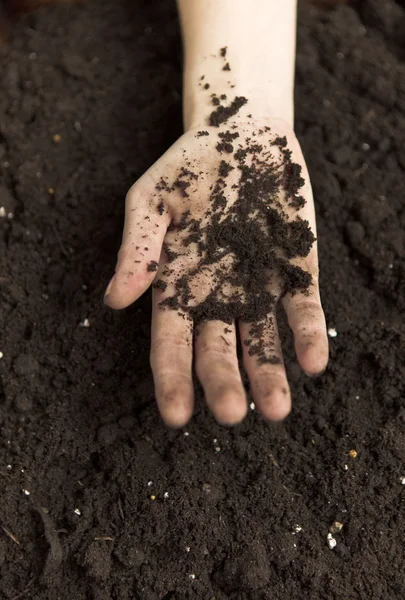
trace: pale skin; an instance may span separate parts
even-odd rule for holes
[[[123,237],[115,273],[106,291],[105,303],[113,309],[123,309],[138,299],[155,280],[162,279],[167,283],[167,290],[153,289],[151,361],[157,403],[163,420],[171,427],[182,427],[191,418],[194,406],[193,365],[204,390],[206,401],[215,418],[224,425],[235,425],[245,418],[248,404],[239,369],[236,350],[237,335],[246,340],[252,324],[235,322],[225,328],[222,321],[209,321],[199,327],[197,336],[193,324],[182,311],[162,310],[158,304],[173,292],[176,279],[196,268],[200,259],[192,245],[185,253],[180,234],[167,230],[171,222],[178,223],[186,210],[196,219],[203,220],[211,202],[208,190],[216,181],[221,157],[216,150],[218,128],[209,126],[207,117],[213,109],[209,93],[226,94],[230,99],[244,95],[249,101],[222,129],[235,125],[243,139],[267,125],[277,135],[286,136],[295,161],[302,166],[305,183],[302,193],[307,202],[298,215],[308,221],[316,236],[314,203],[306,165],[293,129],[293,90],[295,51],[296,0],[178,0],[185,52],[184,77],[184,115],[185,133],[130,189],[127,196]],[[319,295],[317,247],[315,243],[307,257],[293,260],[312,275],[312,283],[308,292],[284,295],[281,300],[294,336],[297,359],[305,374],[316,376],[325,370],[328,360],[328,343],[325,320]],[[244,343],[243,363],[250,382],[250,389],[257,408],[268,421],[283,420],[291,410],[291,396],[285,370],[274,312],[267,319],[266,340],[280,363],[261,365],[255,356],[250,356]],[[186,157],[204,170],[204,175],[188,198],[178,193],[156,193],[156,185],[162,177],[173,183]],[[190,277],[190,287],[195,290],[196,302],[203,300],[212,286],[215,271],[214,267]],[[166,274],[167,257],[162,245],[181,254],[171,265],[173,273]],[[231,64],[231,71],[223,71],[224,59],[220,57],[219,48],[227,47],[226,61]],[[274,278],[271,292],[279,295],[281,289]],[[159,264],[158,272],[147,270],[152,260]],[[211,135],[199,138],[196,134],[202,129]],[[229,191],[227,200],[230,206],[235,199]],[[157,210],[162,200],[164,210]],[[204,90],[205,83],[209,83],[209,90]]]

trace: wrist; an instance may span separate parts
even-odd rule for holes
[[[246,121],[253,118],[255,122],[264,123],[269,120],[279,119],[287,123],[290,128],[294,128],[294,104],[293,100],[294,92],[292,87],[283,90],[279,88],[275,94],[271,89],[254,88],[250,86],[211,86],[207,89],[188,90],[185,86],[183,101],[184,125],[185,132],[191,129],[203,129],[209,126],[209,117],[216,107],[213,103],[213,93],[218,99],[225,94],[226,98],[221,99],[221,105],[229,106],[236,97],[243,97],[247,99],[247,103],[240,108],[237,115],[238,120]]]

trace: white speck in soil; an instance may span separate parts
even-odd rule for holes
[[[367,143],[363,143],[362,146],[361,146],[364,151],[369,151],[370,149],[370,145]]]
[[[221,450],[222,449],[218,446],[215,447],[215,452],[220,452]]]
[[[250,404],[250,408],[251,410],[255,410],[255,403],[253,402],[251,403]]]
[[[4,356],[3,352],[0,352],[0,358],[1,360]]]
[[[302,531],[302,527],[300,525],[296,524],[297,525],[294,525],[293,531],[293,535]]]
[[[14,214],[11,212],[9,212],[7,216],[9,220],[12,220],[14,218]]]
[[[164,493],[164,497],[166,500],[169,496],[169,493],[167,492]]]
[[[330,549],[334,549],[336,547],[337,543],[336,539],[333,537],[331,533],[328,533],[327,538],[327,542],[328,546]]]
[[[191,580],[195,580],[196,577],[194,573],[190,573],[192,574],[189,574],[189,579]]]
[[[148,484],[148,488],[149,487],[153,485],[153,481],[148,481],[147,486]]]
[[[189,432],[186,431],[186,433],[185,431],[183,435],[187,437],[188,436],[190,435]]]
[[[346,463],[344,466],[345,471],[349,470],[348,469],[348,465]]]
[[[6,467],[7,470],[12,470],[12,465],[10,464],[9,463]]]
[[[81,511],[77,508],[73,511],[77,516],[81,516]]]
[[[335,328],[329,328],[328,331],[328,336],[332,338],[338,337],[337,336],[337,332]]]
[[[404,476],[400,478],[400,483],[403,485],[405,485],[405,476]]]
[[[6,216],[6,210],[3,206],[1,207],[0,208],[0,217],[3,218]]]
[[[22,491],[25,496],[29,496],[30,495],[30,491],[26,489],[22,489]]]
[[[186,552],[190,552],[190,549],[192,549],[188,546],[186,546],[185,549]]]
[[[79,325],[84,328],[89,328],[90,326],[90,322],[88,318],[85,318]]]
[[[332,534],[340,533],[342,531],[343,527],[343,523],[342,523],[338,521],[334,521],[330,527],[328,531]]]

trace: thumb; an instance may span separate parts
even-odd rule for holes
[[[142,295],[150,286],[156,275],[164,238],[171,219],[167,210],[160,198],[155,195],[148,189],[144,188],[139,180],[129,191],[126,198],[125,217],[125,222],[122,242],[114,275],[105,292],[104,302],[113,309],[122,309],[127,307]]]

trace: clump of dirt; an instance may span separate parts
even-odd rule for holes
[[[240,97],[236,96],[229,106],[219,105],[216,110],[212,112],[209,118],[209,124],[213,126],[219,127],[221,124],[225,123],[232,117],[237,114],[241,107],[246,104],[248,100],[244,97],[240,96]]]

